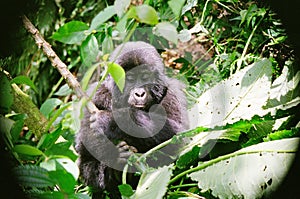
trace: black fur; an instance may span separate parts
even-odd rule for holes
[[[177,133],[187,129],[188,122],[187,120],[185,96],[182,90],[184,87],[179,81],[168,77],[164,73],[164,67],[161,59],[155,48],[149,44],[142,42],[129,42],[118,47],[111,55],[110,60],[115,62],[122,66],[126,72],[126,81],[123,93],[121,93],[110,76],[103,82],[93,98],[93,101],[100,111],[96,113],[92,114],[85,111],[85,116],[81,123],[81,128],[76,137],[76,149],[79,155],[78,161],[81,174],[86,184],[96,189],[93,198],[101,198],[104,190],[110,192],[111,198],[121,198],[118,190],[118,186],[121,182],[121,171],[129,156],[134,152],[144,153],[155,146],[169,139]],[[137,179],[132,180],[127,181],[135,187]]]

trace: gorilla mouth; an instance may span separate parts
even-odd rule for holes
[[[134,104],[133,106],[137,108],[145,108],[145,104]]]

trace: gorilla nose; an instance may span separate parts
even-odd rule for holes
[[[144,100],[146,97],[146,90],[143,88],[136,88],[134,91],[134,95],[135,99],[140,100]]]

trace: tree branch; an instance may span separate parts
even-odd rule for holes
[[[67,67],[66,64],[61,61],[61,60],[53,50],[50,44],[46,42],[46,40],[41,36],[39,32],[25,15],[23,16],[22,17],[24,26],[27,30],[31,34],[39,48],[43,48],[42,49],[44,53],[48,58],[51,62],[54,67],[59,71],[62,76],[66,81],[69,87],[72,88],[75,93],[76,96],[80,99],[86,99],[87,101],[87,105],[86,105],[89,112],[92,113],[98,111],[97,107],[91,102],[86,94],[82,89],[79,83],[76,79],[70,72]]]

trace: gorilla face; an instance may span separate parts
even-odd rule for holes
[[[164,127],[167,117],[164,107],[160,104],[166,95],[168,90],[164,79],[165,75],[161,75],[159,71],[151,71],[149,65],[141,65],[126,72],[126,79],[123,93],[121,93],[117,87],[114,88],[112,110],[114,119],[118,126],[122,131],[135,137],[140,137],[142,138],[151,137],[158,133]]]
[[[123,93],[116,91],[113,93],[115,94],[114,107],[122,108],[129,107],[134,109],[138,109],[142,110],[147,111],[155,104],[159,104],[165,96],[167,92],[167,86],[164,85],[164,81],[158,71],[149,71],[150,67],[147,65],[141,65],[130,70],[126,72],[126,80],[125,87]]]

